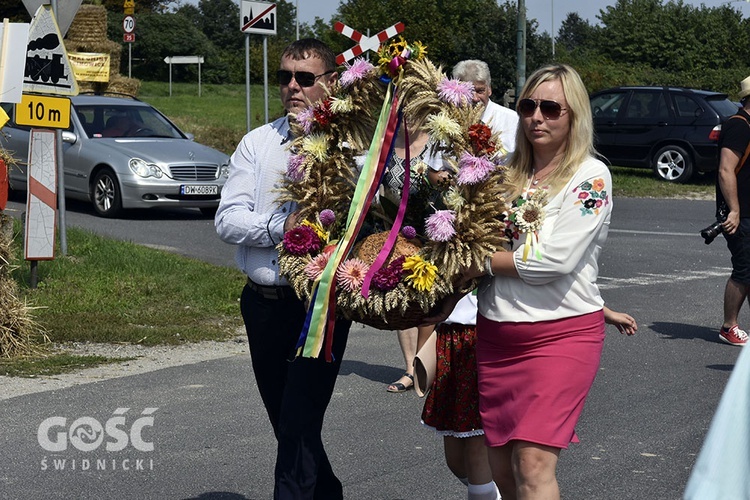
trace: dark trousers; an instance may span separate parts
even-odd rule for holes
[[[334,500],[343,498],[342,484],[335,475],[323,446],[321,434],[325,411],[330,401],[345,349],[351,321],[337,320],[334,336],[333,350],[334,362],[326,362],[322,351],[319,358],[294,357],[294,349],[300,335],[306,311],[302,302],[295,297],[280,299],[269,299],[245,286],[241,298],[241,311],[247,331],[254,374],[278,443],[275,477],[274,499],[283,500],[319,499]]]

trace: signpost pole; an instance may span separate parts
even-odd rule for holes
[[[128,43],[128,78],[131,78],[132,60],[132,43]]]
[[[246,69],[245,67],[246,87],[246,120],[247,132],[251,132],[251,93],[250,74],[249,51],[249,34],[245,34],[245,61]]]
[[[64,176],[64,164],[62,142],[62,129],[55,129],[56,167],[58,180],[57,197],[58,211],[57,209],[60,240],[60,251],[63,257],[67,255],[66,215],[65,191]],[[53,17],[57,18],[58,10],[57,0],[52,0],[51,4]]]
[[[268,79],[268,64],[267,45],[267,41],[268,37],[264,35],[263,40],[263,50],[264,72],[264,99],[265,121],[266,125],[269,121],[269,111],[268,104],[269,100]]]

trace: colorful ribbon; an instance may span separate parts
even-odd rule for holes
[[[393,89],[393,85],[389,83],[373,139],[357,182],[348,214],[346,228],[319,279],[313,286],[310,307],[297,345],[299,354],[305,357],[318,357],[325,339],[325,356],[327,361],[332,361],[332,352],[333,332],[335,324],[336,290],[336,272],[343,260],[349,255],[376,193],[390,149],[398,127],[398,98]]]

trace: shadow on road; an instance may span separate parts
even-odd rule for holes
[[[343,359],[339,375],[347,375],[354,374],[372,381],[387,384],[399,378],[403,374],[403,369],[391,366],[377,365],[354,360],[349,360]]]
[[[667,322],[654,322],[648,327],[653,331],[659,334],[666,336],[671,339],[689,340],[690,339],[700,339],[714,343],[718,343],[718,329],[708,328],[704,326]]]

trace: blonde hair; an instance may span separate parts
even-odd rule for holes
[[[550,195],[556,194],[570,179],[584,161],[595,154],[593,143],[593,122],[588,93],[578,73],[570,66],[563,64],[556,64],[543,67],[535,71],[526,81],[518,100],[528,98],[543,83],[556,80],[560,81],[567,103],[567,111],[570,121],[570,127],[567,146],[560,164],[549,177]],[[520,195],[533,171],[533,151],[532,146],[522,129],[523,120],[520,120],[516,141],[516,148],[509,162],[508,181],[513,188],[511,200]]]

